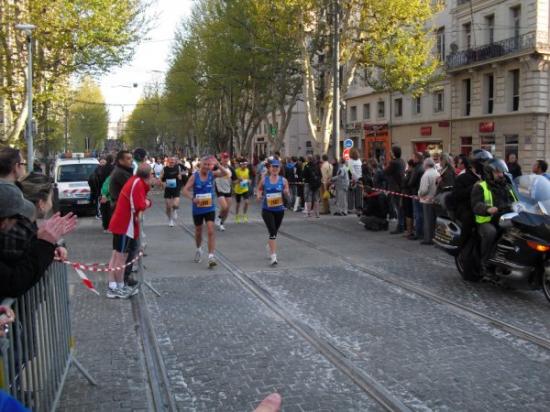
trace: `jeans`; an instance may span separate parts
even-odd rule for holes
[[[415,233],[416,237],[421,238],[423,237],[424,230],[423,229],[424,220],[423,217],[423,209],[422,204],[419,200],[415,199],[414,201],[413,199],[413,209],[414,221]]]
[[[404,215],[401,203],[401,197],[396,195],[392,195],[390,199],[391,205],[390,218],[394,217],[397,219],[398,223],[395,229],[399,231],[404,231]]]

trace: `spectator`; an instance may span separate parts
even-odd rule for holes
[[[343,216],[347,215],[348,207],[348,199],[349,177],[348,171],[346,167],[346,162],[343,157],[340,162],[336,176],[332,177],[331,180],[334,183],[336,195],[336,210],[334,214],[338,216]]]
[[[294,211],[296,212],[304,210],[305,204],[305,195],[304,197],[305,190],[305,186],[303,178],[303,171],[305,160],[303,157],[299,157],[296,163],[296,175],[297,177],[296,181],[297,185],[297,199],[295,205]]]
[[[287,180],[289,185],[290,193],[289,205],[289,209],[294,209],[294,211],[297,211],[299,204],[299,199],[297,195],[298,191],[297,185],[296,185],[298,177],[297,174],[297,157],[288,157],[284,169],[284,176]]]
[[[471,206],[471,192],[473,187],[480,179],[479,175],[476,174],[468,157],[464,155],[460,155],[458,159],[458,167],[463,169],[463,173],[459,174],[456,178],[452,194],[452,202],[449,202],[454,205],[455,214],[457,218],[461,223],[462,228],[460,242],[462,246],[469,238],[475,226],[474,215]]]
[[[403,212],[405,220],[405,233],[406,237],[410,237],[414,235],[413,218],[413,199],[409,197],[404,197],[402,200]],[[407,163],[407,167],[403,183],[403,187],[402,192],[406,195],[415,195],[416,193],[411,190],[410,180],[413,173],[415,167],[415,163],[414,159],[409,159]]]
[[[391,152],[391,159],[392,159],[384,171],[388,185],[388,190],[392,192],[401,193],[404,177],[405,167],[405,163],[401,158],[401,148],[398,146],[393,146]],[[393,218],[397,219],[397,224],[395,228],[391,233],[396,234],[402,233],[404,229],[404,217],[402,211],[401,195],[391,195],[390,198],[391,205],[390,212],[390,218]]]
[[[34,285],[42,276],[53,260],[57,243],[62,236],[73,231],[76,226],[76,217],[71,214],[62,217],[58,214],[45,221],[37,231],[36,236],[31,239],[21,258],[13,261],[0,258],[0,289],[2,296],[19,297]],[[24,199],[20,190],[13,184],[6,182],[0,182],[0,233],[8,233],[17,222],[20,215],[32,220],[36,208],[28,201]]]
[[[517,159],[517,154],[515,153],[510,153],[508,156],[507,162],[506,163],[510,174],[512,175],[513,179],[514,179],[522,175],[522,170],[520,165],[518,164]]]
[[[141,163],[137,170],[136,175],[127,180],[122,189],[108,229],[113,233],[113,251],[111,260],[109,264],[111,268],[123,266],[127,262],[128,252],[132,245],[138,241],[140,233],[140,216],[146,208],[150,207],[150,202],[147,197],[151,175],[151,167],[146,163]],[[137,288],[130,286],[126,286],[124,280],[124,269],[119,270],[110,271],[108,275],[109,282],[107,293],[107,298],[128,298],[132,295],[137,292]]]
[[[541,160],[537,160],[533,166],[532,171],[534,174],[538,175],[542,175],[544,176],[548,179],[550,179],[550,174],[547,173],[548,165],[547,161]]]
[[[323,154],[322,158],[321,171],[322,182],[320,195],[322,200],[321,203],[320,214],[330,214],[328,193],[332,181],[333,171],[333,167],[330,163],[327,155]],[[327,193],[327,195],[324,194]]]
[[[109,192],[110,176],[114,168],[113,161],[113,156],[109,154],[105,159],[105,164],[99,168],[97,172],[98,180],[98,184],[100,189],[99,198],[99,203],[100,213],[102,221],[102,226],[104,231],[107,231],[111,216],[111,208]]]
[[[413,156],[414,166],[408,183],[411,194],[418,194],[420,186],[421,179],[424,173],[423,163],[424,159],[424,155],[417,151]],[[423,216],[424,216],[422,204],[419,199],[413,199],[413,208],[414,230],[414,234],[408,238],[411,240],[423,239],[423,233],[424,223]]]
[[[304,189],[304,193],[306,205],[307,216],[309,217],[314,216],[319,218],[320,186],[321,188],[322,180],[320,166],[316,159],[310,155],[307,158],[307,162],[304,166],[303,175],[305,185]]]
[[[20,179],[26,172],[26,162],[21,155],[19,150],[8,147],[0,148],[0,179],[8,181],[14,183]]]
[[[434,203],[434,198],[436,194],[437,186],[437,181],[439,174],[435,168],[435,163],[433,159],[429,158],[424,160],[423,164],[424,166],[424,173],[421,179],[418,195],[423,206],[424,234],[424,240],[420,243],[424,245],[429,245],[433,244],[433,239],[435,232],[435,223],[436,219]]]
[[[441,193],[452,188],[454,184],[455,178],[455,170],[449,155],[442,153],[440,157],[441,172],[437,182],[437,194]]]
[[[362,169],[362,163],[359,157],[359,151],[355,148],[350,149],[350,158],[347,163],[347,168],[350,174],[350,187],[348,193],[348,203],[349,213],[355,213],[359,214],[363,207],[362,191],[361,187]]]
[[[113,203],[111,205],[113,211],[114,209],[120,192],[125,184],[132,175],[133,173],[133,161],[132,154],[128,151],[122,150],[117,153],[116,160],[116,164],[110,176],[111,176],[109,188],[109,193]]]

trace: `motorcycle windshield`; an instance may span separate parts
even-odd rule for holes
[[[550,215],[550,181],[543,176],[532,174],[534,175],[529,175],[521,176],[516,179],[517,189],[521,203],[525,205],[529,211],[543,214]]]

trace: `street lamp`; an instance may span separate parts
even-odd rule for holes
[[[28,48],[27,91],[26,90],[27,96],[28,113],[27,122],[27,161],[28,167],[32,169],[34,163],[33,144],[33,127],[32,125],[33,113],[32,78],[32,33],[36,26],[31,24],[16,24],[15,28],[24,32],[27,37]]]

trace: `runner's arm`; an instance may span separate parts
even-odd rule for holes
[[[257,199],[259,202],[262,198],[263,188],[263,179],[260,179],[260,180],[257,185],[256,189],[257,193]]]
[[[284,187],[283,190],[284,194],[288,197],[286,198],[290,198],[290,195],[289,184],[286,178],[283,178]]]
[[[190,191],[190,190],[193,186],[194,185],[195,175],[192,175],[188,180],[182,191],[182,192],[184,196],[192,201],[195,199],[193,199],[193,195]]]

